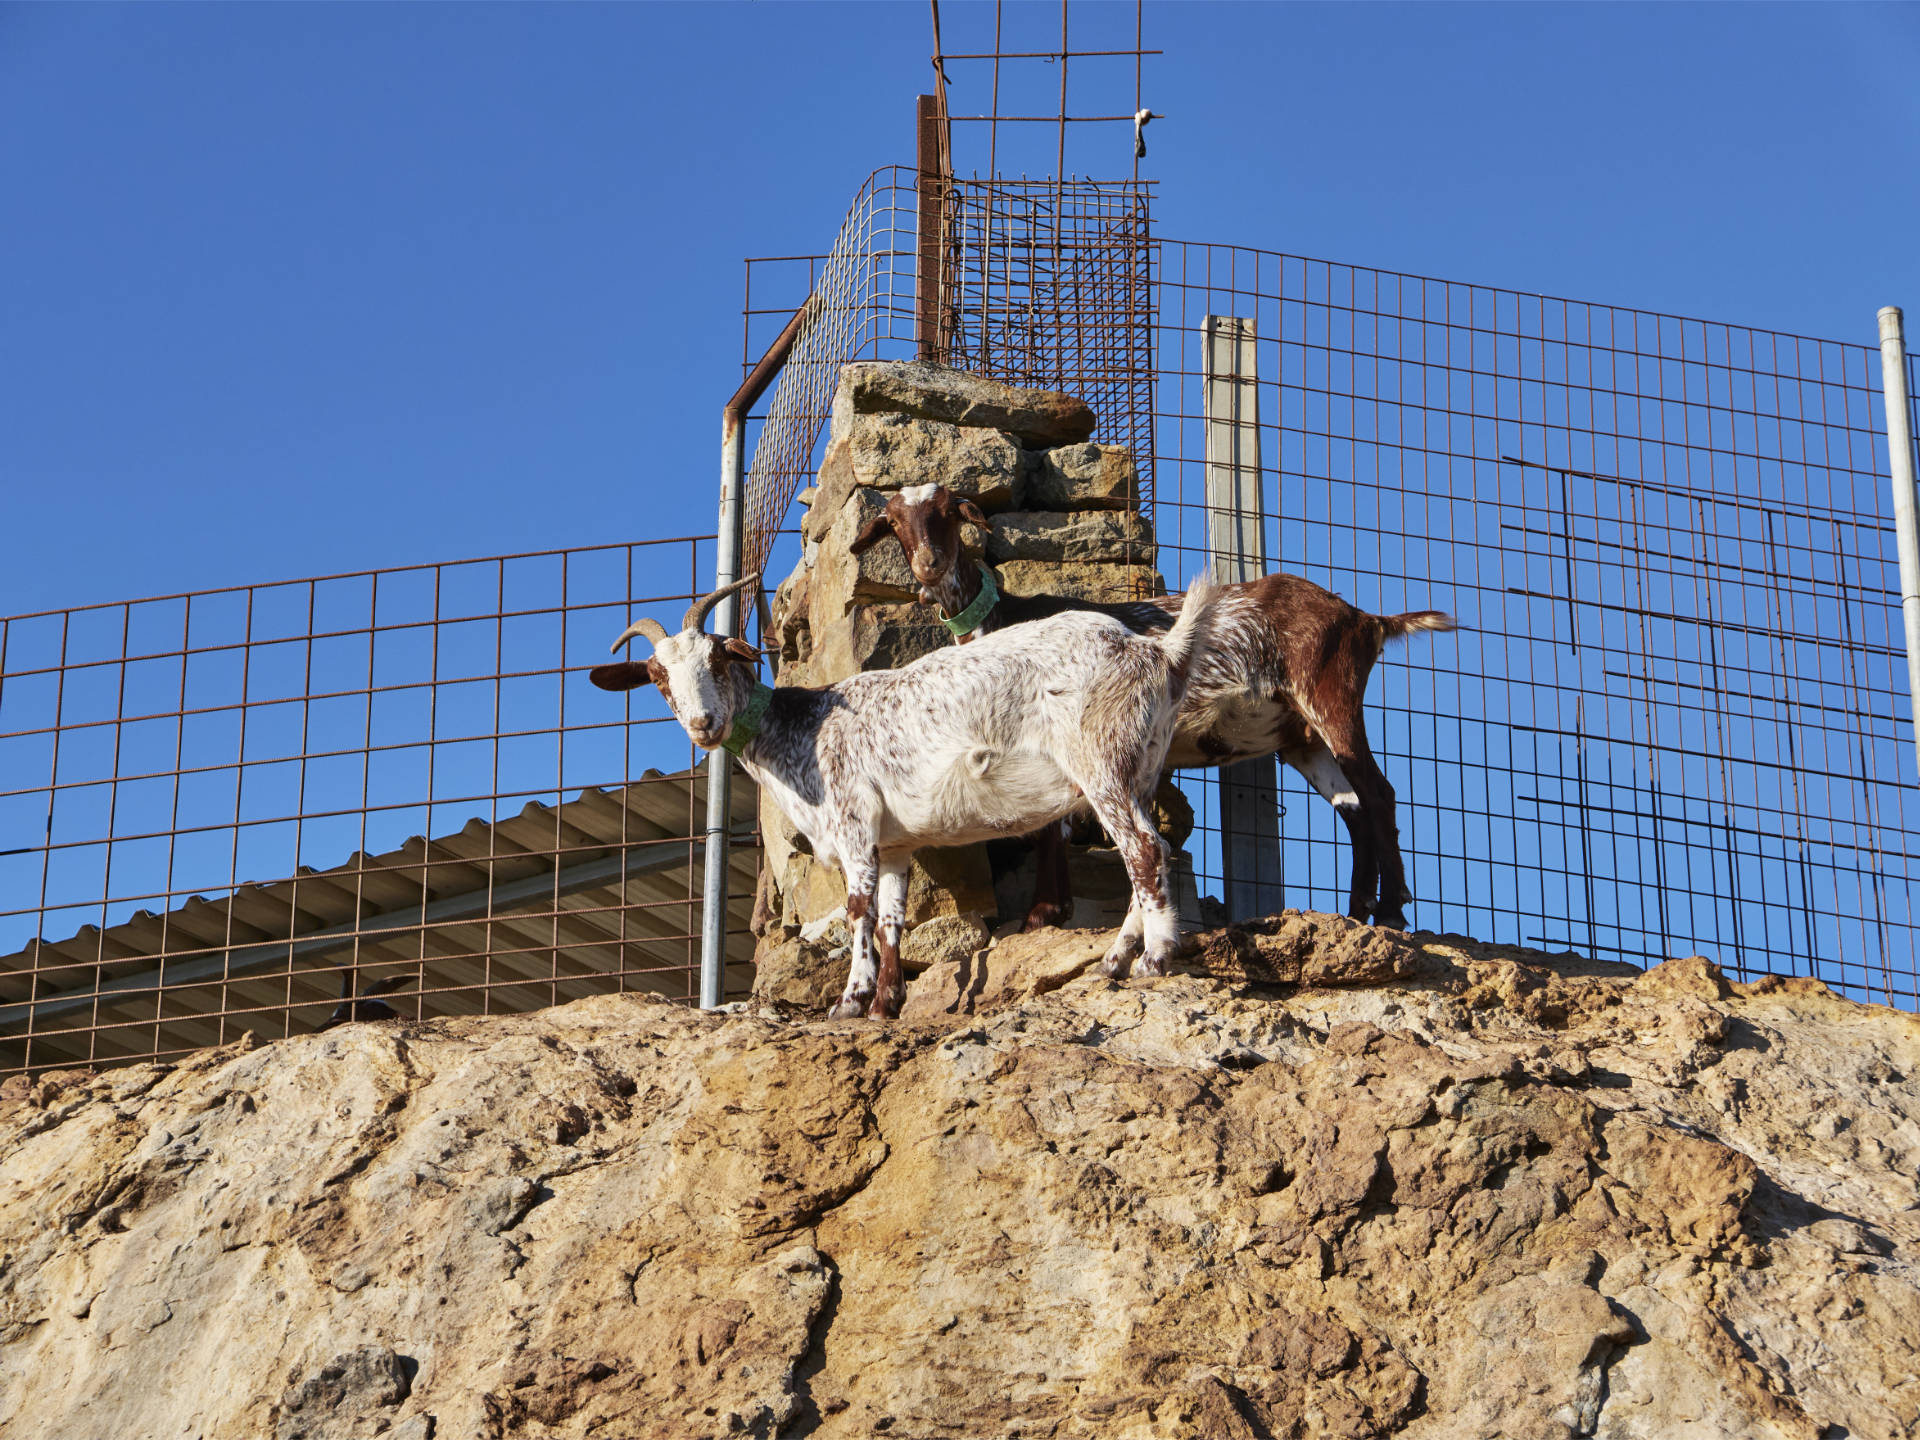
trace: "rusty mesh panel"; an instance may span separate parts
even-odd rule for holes
[[[706,780],[686,735],[642,689],[623,697],[593,689],[585,675],[635,610],[671,619],[708,586],[714,542],[705,538],[651,541],[276,582],[0,619],[0,1073],[165,1058],[251,1033],[265,1039],[355,1019],[517,1012],[594,994],[638,988],[684,998],[697,993]],[[740,995],[750,982],[754,791],[737,783],[729,871],[728,990]]]
[[[810,312],[761,420],[746,485],[746,568],[762,570],[796,493],[812,479],[840,368],[851,359],[924,357],[1013,384],[1068,391],[1087,400],[1099,418],[1096,440],[1129,446],[1140,468],[1143,508],[1152,515],[1152,287],[1147,185],[1135,182],[939,181],[940,274],[930,279],[939,297],[937,333],[922,337],[917,303],[919,171],[896,166],[876,172],[861,188],[828,256],[750,259],[742,368],[752,363],[773,328],[804,302]]]
[[[812,267],[811,293],[800,297],[809,311],[765,409],[745,483],[746,525],[743,574],[761,570],[796,493],[814,472],[816,451],[842,367],[848,360],[877,353],[881,341],[892,338],[897,325],[910,319],[913,298],[914,172],[891,166],[871,175],[856,197],[828,254]]]

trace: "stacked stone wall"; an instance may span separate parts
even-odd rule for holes
[[[1127,448],[1093,442],[1095,417],[1083,401],[1058,392],[1027,390],[919,362],[869,362],[846,366],[835,398],[827,446],[815,486],[803,493],[802,558],[773,593],[770,644],[777,644],[776,684],[820,686],[869,670],[895,668],[954,643],[933,609],[917,602],[917,585],[897,544],[881,543],[856,556],[851,544],[895,490],[934,482],[973,502],[990,518],[991,528],[965,527],[966,556],[993,564],[1004,592],[1115,600],[1165,593],[1155,566],[1151,524],[1139,508],[1138,471]],[[807,1008],[829,1004],[846,978],[845,883],[838,867],[813,857],[771,799],[761,800],[765,840],[755,996]],[[1019,841],[921,851],[911,871],[903,962],[910,971],[971,955],[1026,912],[1034,869]],[[1126,906],[1126,877],[1111,852],[1094,843],[1073,855],[1079,924],[1117,926]],[[1193,824],[1177,791],[1166,785],[1157,808],[1164,832],[1178,846]],[[1103,841],[1090,824],[1076,839]]]

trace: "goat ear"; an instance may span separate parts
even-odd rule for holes
[[[589,678],[595,686],[604,690],[617,692],[626,691],[651,683],[651,677],[647,664],[628,661],[595,666],[589,673]]]
[[[982,528],[990,528],[990,523],[982,511],[970,499],[961,499],[958,503],[958,510],[963,518]]]
[[[849,548],[851,555],[860,555],[877,543],[893,535],[891,522],[884,513],[870,520],[853,541]]]
[[[748,663],[758,664],[762,657],[761,652],[744,640],[737,638],[727,638],[724,648],[732,657]]]

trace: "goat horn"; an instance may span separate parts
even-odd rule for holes
[[[617,653],[635,636],[645,636],[656,648],[669,637],[663,626],[650,618],[642,618],[633,622],[612,645],[611,653]]]
[[[698,630],[703,629],[707,615],[722,599],[757,583],[760,577],[757,572],[720,588],[694,603],[689,609],[683,622],[683,630]]]

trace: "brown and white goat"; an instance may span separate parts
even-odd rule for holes
[[[1124,855],[1133,893],[1126,920],[1103,962],[1105,974],[1122,978],[1136,959],[1141,974],[1160,975],[1179,940],[1168,875],[1169,855],[1145,805],[1163,766],[1182,697],[1205,646],[1207,586],[1197,587],[1177,623],[1159,635],[1142,635],[1104,615],[1072,612],[927,656],[897,670],[862,673],[823,688],[769,688],[757,681],[752,647],[702,632],[704,617],[720,598],[757,580],[753,576],[695,603],[676,635],[652,620],[639,620],[615,642],[615,650],[638,634],[653,641],[652,658],[594,668],[592,683],[616,692],[652,682],[696,745],[728,748],[811,844],[816,858],[840,864],[847,882],[853,965],[834,1015],[897,1015],[904,991],[899,959],[909,861],[915,849],[1023,834],[1090,805]]]
[[[1394,792],[1371,753],[1365,729],[1364,696],[1371,670],[1386,644],[1416,632],[1457,629],[1452,618],[1436,610],[1375,617],[1302,577],[1277,573],[1217,589],[1206,651],[1200,656],[1180,710],[1167,768],[1212,767],[1274,753],[1295,769],[1336,809],[1349,831],[1353,852],[1348,915],[1403,930],[1410,900],[1397,833]],[[982,597],[991,571],[965,561],[961,523],[991,524],[978,508],[937,485],[919,485],[898,491],[853,541],[855,555],[891,536],[902,546],[924,602],[937,606],[961,644],[1063,612],[1090,611],[1110,615],[1141,634],[1163,630],[1181,613],[1183,596],[1104,604],[1051,595]],[[1035,835],[1040,880],[1025,929],[1057,922],[1071,906],[1065,851],[1057,826]]]

